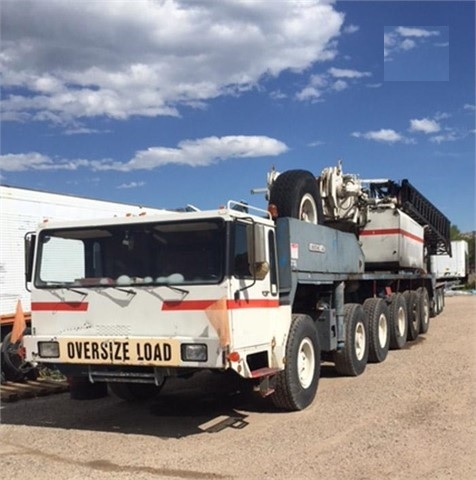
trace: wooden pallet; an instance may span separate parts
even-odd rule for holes
[[[57,381],[40,378],[36,380],[27,380],[23,382],[7,382],[0,385],[0,398],[1,402],[12,402],[28,398],[66,392],[69,388],[67,382],[63,381]]]

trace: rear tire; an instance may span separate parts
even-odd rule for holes
[[[420,306],[420,333],[424,334],[428,331],[429,327],[430,319],[430,304],[428,292],[425,287],[420,287],[417,292],[419,298]]]
[[[357,376],[363,373],[366,367],[369,353],[368,330],[368,321],[367,316],[363,308],[360,304],[344,304],[344,311],[345,333],[345,341],[344,348],[334,352],[333,357],[337,372],[342,375],[353,376]]]
[[[120,399],[130,402],[134,402],[146,400],[157,396],[165,382],[165,381],[159,386],[152,384],[121,382],[109,382],[109,388],[114,395]]]
[[[269,203],[276,205],[279,217],[290,217],[299,219],[309,223],[318,224],[322,223],[323,215],[322,204],[318,188],[316,179],[311,172],[303,170],[290,170],[282,173],[278,176],[271,187]]]
[[[407,304],[407,313],[408,327],[407,340],[412,341],[416,340],[420,332],[420,300],[418,295],[416,291],[410,290],[406,290],[403,294]]]
[[[382,362],[387,358],[390,341],[389,314],[388,308],[384,300],[380,298],[367,298],[363,304],[363,308],[367,315],[368,319],[369,354],[368,360],[369,362],[378,363]]]
[[[316,395],[320,372],[320,351],[316,327],[313,321],[308,315],[300,314],[294,314],[286,346],[286,361],[284,370],[276,374],[275,392],[271,395],[271,399],[275,406],[281,409],[292,411],[302,410],[312,403]]]
[[[407,319],[407,307],[405,299],[401,293],[396,293],[391,296],[389,308],[390,318],[390,349],[400,349],[405,346],[407,339],[408,324]]]

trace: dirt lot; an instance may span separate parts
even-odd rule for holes
[[[355,378],[336,377],[331,366],[324,366],[317,399],[309,409],[296,413],[280,413],[272,410],[267,402],[225,387],[222,376],[205,373],[195,376],[193,380],[170,382],[156,400],[133,406],[112,397],[87,402],[71,401],[67,393],[2,405],[0,432],[0,470],[3,479],[69,479],[248,479],[252,478],[365,480],[370,479],[476,479],[476,296],[447,298],[445,312],[431,320],[429,333],[401,351],[391,351],[384,364],[370,364],[362,376]]]

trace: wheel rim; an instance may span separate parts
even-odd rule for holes
[[[314,199],[311,195],[307,194],[302,197],[299,208],[299,216],[300,220],[310,223],[317,224],[317,209],[316,204]]]
[[[354,341],[355,353],[358,360],[362,360],[365,354],[366,343],[365,328],[362,322],[358,322],[356,326],[355,331],[355,337]]]
[[[405,327],[406,323],[405,312],[403,308],[400,308],[398,311],[397,321],[398,335],[400,336],[404,336],[405,332]]]
[[[315,356],[313,344],[309,338],[304,338],[301,342],[298,353],[297,364],[298,376],[301,386],[305,389],[309,387],[313,381],[315,368]]]
[[[384,348],[387,342],[388,334],[388,327],[386,315],[382,314],[379,316],[378,323],[378,338],[379,344],[381,348]]]

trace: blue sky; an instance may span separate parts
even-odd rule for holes
[[[265,207],[263,195],[250,195],[250,188],[266,186],[266,174],[273,165],[280,171],[296,168],[307,169],[315,174],[342,159],[344,172],[358,174],[363,178],[388,178],[397,181],[407,178],[463,231],[475,230],[475,1],[362,1],[210,0],[126,1],[2,0],[0,13],[2,33],[0,59],[2,115],[0,168],[2,184],[173,209],[190,203],[202,209],[215,208],[230,199],[243,200]]]

